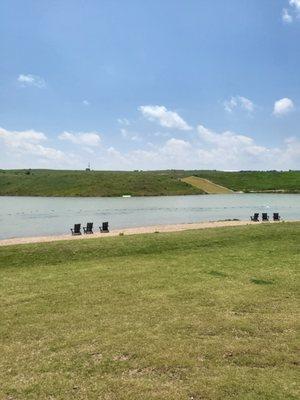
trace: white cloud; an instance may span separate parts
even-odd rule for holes
[[[174,137],[168,138],[161,138],[158,143],[147,143],[139,148],[126,151],[123,146],[119,148],[99,146],[100,140],[98,133],[92,132],[88,134],[94,134],[99,137],[90,136],[84,137],[85,133],[76,133],[64,132],[60,135],[62,140],[67,140],[78,145],[76,149],[76,155],[67,154],[55,148],[45,145],[49,140],[44,133],[32,130],[22,131],[9,131],[0,127],[0,161],[2,167],[12,167],[35,166],[63,168],[85,168],[87,154],[95,169],[170,169],[174,168],[181,169],[219,169],[223,170],[258,169],[300,169],[300,139],[295,137],[286,139],[281,145],[275,146],[263,145],[251,136],[229,131],[216,132],[200,124],[195,133],[189,136],[189,141]],[[127,131],[122,132],[127,136]]]
[[[112,148],[107,150],[108,158],[101,159],[101,164],[102,168],[135,169],[168,169],[172,168],[185,169],[220,169],[224,170],[259,169],[280,169],[299,168],[300,164],[300,141],[295,138],[291,138],[285,141],[281,147],[269,147],[263,146],[256,142],[252,137],[228,131],[217,133],[201,125],[197,126],[198,137],[191,141],[172,138],[166,141],[161,145],[157,145],[151,144],[148,149],[139,149],[127,152],[122,152]]]
[[[126,118],[118,118],[117,121],[120,125],[130,126],[128,125],[130,125],[130,121]]]
[[[288,1],[289,8],[283,8],[282,11],[282,21],[287,24],[289,24],[293,22],[294,21],[294,17],[299,18],[300,16],[300,0],[289,0],[289,3]]]
[[[17,79],[21,86],[23,87],[30,86],[34,86],[40,88],[44,88],[46,87],[46,83],[44,79],[39,76],[30,74],[20,74]]]
[[[231,113],[233,110],[238,108],[249,112],[253,112],[255,107],[253,102],[247,98],[242,96],[233,96],[228,100],[227,100],[223,103],[226,111]]]
[[[206,142],[218,145],[220,147],[226,148],[234,146],[239,146],[252,145],[253,139],[247,136],[236,134],[230,131],[226,131],[220,134],[218,134],[208,129],[201,125],[200,124],[197,128],[200,138]]]
[[[5,129],[0,127],[0,137],[4,140],[5,144],[6,144],[12,147],[14,146],[17,147],[21,145],[25,142],[37,143],[38,142],[43,141],[47,139],[44,133],[35,131],[34,130],[20,131],[9,131]]]
[[[124,128],[123,128],[119,131],[121,131],[121,134],[124,139],[129,139],[129,140],[137,142],[142,140],[139,134],[131,132]]]
[[[278,116],[287,114],[287,113],[291,112],[294,108],[294,104],[292,100],[288,98],[282,98],[282,99],[275,101],[274,105],[273,114]]]
[[[29,154],[52,160],[65,160],[65,154],[61,151],[50,147],[46,147],[39,143],[47,140],[46,134],[32,130],[22,131],[10,131],[0,127],[0,139],[3,139],[4,144],[14,156],[14,153],[21,154]]]
[[[105,156],[103,160],[102,158],[102,162],[104,162],[104,165],[108,166],[109,168],[116,169],[116,164],[119,170],[120,166],[131,169],[130,168],[130,161],[126,155],[124,155],[119,151],[117,150],[112,146],[107,149],[106,150],[106,158]]]
[[[265,147],[255,145],[254,139],[248,136],[238,134],[230,131],[226,131],[220,134],[208,129],[201,125],[198,125],[197,129],[199,136],[204,142],[215,145],[215,148],[222,149],[229,153],[234,152],[238,153],[239,152],[244,151],[249,154],[256,154],[261,153],[267,150]]]
[[[82,103],[84,106],[89,106],[90,104],[91,103],[87,100],[83,100]]]
[[[246,98],[242,96],[239,96],[239,98],[241,105],[242,108],[248,111],[252,111],[251,112],[254,110],[254,106],[253,102]]]
[[[289,3],[291,7],[295,7],[296,9],[296,10],[300,11],[300,0],[289,0]]]
[[[200,139],[204,142],[199,150],[198,154],[202,161],[211,167],[218,168],[217,165],[223,165],[223,169],[243,167],[243,164],[257,161],[262,155],[266,156],[268,152],[268,149],[255,143],[254,139],[248,136],[237,134],[230,131],[226,131],[222,133],[216,133],[208,129],[201,125],[200,124],[197,128]]]
[[[121,129],[120,131],[123,138],[127,139],[129,137],[128,132],[126,129]]]
[[[109,161],[103,160],[105,167],[108,166],[111,168],[111,164],[115,169],[116,162],[119,169],[122,168],[137,169],[176,168],[182,168],[183,162],[187,166],[189,165],[190,157],[192,154],[192,147],[190,143],[186,141],[174,138],[171,138],[161,146],[155,146],[153,143],[149,144],[151,149],[150,150],[140,149],[134,150],[127,153],[122,153],[114,148],[109,148],[107,151],[110,157]]]
[[[280,153],[280,162],[283,164],[288,165],[295,160],[298,160],[298,165],[297,169],[299,169],[300,167],[300,140],[295,137],[290,137],[285,140],[285,151]]]
[[[286,169],[299,167],[300,161],[300,142],[293,137],[292,142],[285,142],[281,148],[260,146],[252,137],[247,136],[228,131],[221,133],[214,132],[208,129],[203,126],[199,125],[197,129],[199,136],[203,143],[197,151],[198,155],[201,159],[203,164],[210,168],[222,169],[226,170],[231,169]],[[291,151],[293,146],[294,152]]]
[[[99,146],[101,142],[101,138],[99,134],[96,132],[84,132],[74,133],[66,132],[67,131],[64,132],[58,136],[60,140],[70,141],[70,142],[74,144],[81,145],[89,147]]]
[[[282,11],[282,21],[286,23],[290,23],[293,22],[293,18],[292,16],[286,8],[285,7]]]
[[[231,97],[231,99],[229,100],[224,101],[224,108],[226,111],[231,113],[233,110],[233,109],[237,107],[237,105],[238,105],[235,97]]]
[[[143,115],[145,117],[149,120],[158,122],[163,127],[171,128],[188,131],[192,129],[176,112],[167,110],[167,108],[163,106],[153,105],[148,105],[144,106],[140,106],[138,109]]]
[[[174,138],[170,138],[161,149],[161,154],[166,155],[172,158],[178,158],[178,157],[182,158],[191,148],[191,144],[187,141],[179,139]]]

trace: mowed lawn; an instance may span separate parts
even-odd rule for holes
[[[300,262],[299,250],[300,223],[280,223],[230,228],[221,228],[165,234],[153,234],[34,245],[0,247],[0,399],[10,400],[21,399],[109,399],[114,400],[161,399],[184,400],[217,399],[298,399],[297,374],[299,366],[296,350],[297,279],[296,275]]]

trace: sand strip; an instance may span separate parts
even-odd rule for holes
[[[117,236],[121,234],[128,235],[161,232],[172,232],[195,229],[199,229],[223,227],[230,227],[248,225],[258,225],[262,222],[240,221],[217,221],[213,222],[209,222],[189,223],[181,224],[163,225],[159,225],[144,227],[127,228],[109,231],[109,233],[96,233],[88,235],[75,236],[69,235],[59,235],[36,237],[13,238],[9,239],[0,240],[0,246],[35,243],[50,242],[68,240],[84,240],[96,238],[102,238],[106,237]],[[264,224],[273,223],[274,222],[268,222]]]

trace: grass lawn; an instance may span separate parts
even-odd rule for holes
[[[164,234],[154,234],[30,245],[0,247],[0,400],[33,399],[99,399],[124,400],[159,399],[178,400],[223,399],[298,399],[296,344],[297,283],[296,274],[300,262],[299,249],[300,223],[281,223],[244,227],[222,228]]]

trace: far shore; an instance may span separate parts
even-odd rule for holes
[[[252,194],[275,194],[298,195],[300,194],[300,190],[295,190],[291,191],[279,189],[277,190],[261,190],[253,191],[255,190],[243,191],[241,190],[237,191],[233,191],[230,193],[171,193],[163,194],[159,193],[145,194],[138,194],[128,195],[124,194],[116,195],[87,195],[83,194],[77,195],[69,195],[61,194],[63,195],[53,194],[44,194],[46,195],[38,194],[0,194],[0,198],[2,197],[23,198],[27,197],[36,198],[83,198],[87,199],[92,198],[132,198],[137,197],[141,198],[154,197],[164,197],[187,196],[205,196],[228,195],[243,194],[247,195]]]
[[[291,170],[287,171],[233,171],[201,170],[154,170],[144,171],[140,170],[130,171],[63,170],[27,169],[18,170],[0,170],[0,195],[55,197],[119,197],[124,195],[139,196],[163,196],[194,195],[208,193],[214,194],[219,193],[237,193],[241,192],[248,193],[300,193],[300,171]]]
[[[0,240],[0,246],[4,246],[22,244],[41,243],[70,240],[83,240],[97,238],[101,238],[117,236],[153,233],[175,232],[189,230],[225,227],[231,227],[248,225],[252,225],[256,226],[261,224],[280,223],[282,222],[258,222],[235,220],[229,221],[214,221],[194,223],[177,224],[167,225],[159,225],[144,227],[140,227],[128,228],[112,230],[107,233],[102,233],[96,232],[93,234],[74,236],[70,234],[66,235],[58,235],[34,237],[13,238]],[[295,223],[299,221],[291,221]]]

